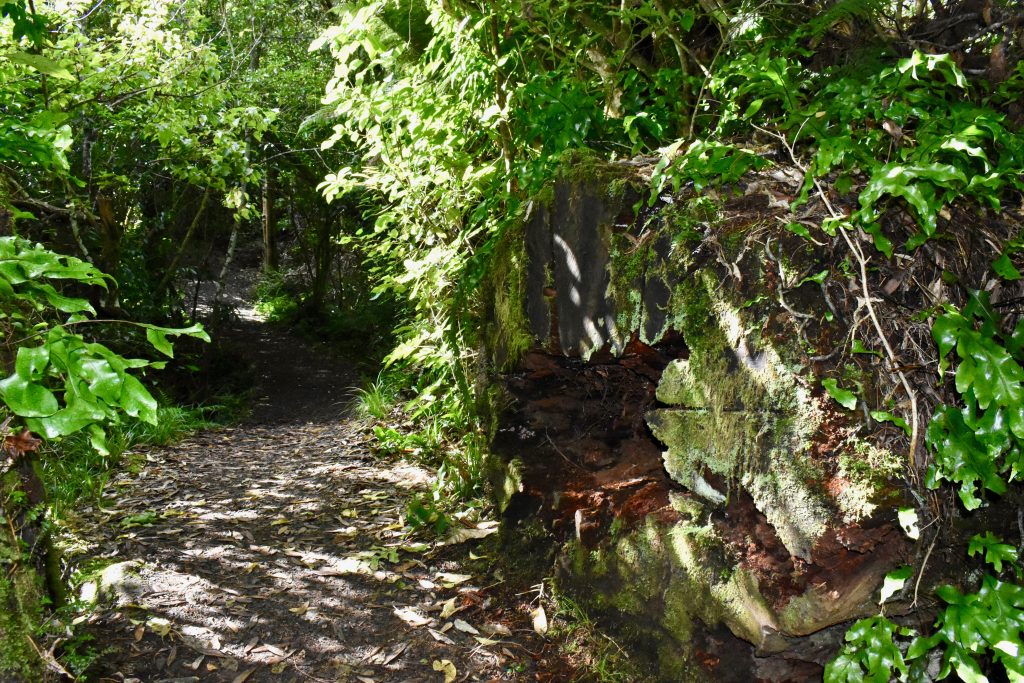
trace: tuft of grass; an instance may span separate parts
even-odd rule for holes
[[[389,416],[397,405],[399,390],[392,378],[382,374],[376,380],[369,382],[365,388],[356,389],[354,406],[357,414],[365,418],[372,418],[378,420],[383,420]]]
[[[596,681],[600,683],[630,683],[641,678],[625,650],[607,635],[600,631],[580,605],[565,595],[557,594],[553,597],[555,607],[550,636],[560,641],[563,652],[580,670],[573,680]]]

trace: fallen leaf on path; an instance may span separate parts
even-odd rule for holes
[[[394,610],[394,614],[408,624],[414,627],[419,627],[431,622],[430,619],[423,616],[414,610],[409,608],[402,608],[400,609],[396,607]]]
[[[231,683],[243,683],[257,670],[254,668],[239,674],[233,678]]]
[[[387,666],[404,653],[409,646],[408,642],[402,643],[394,647],[384,658],[381,662],[381,666]]]
[[[305,615],[309,608],[309,602],[307,601],[301,605],[293,608],[289,608],[289,611],[299,616]]]
[[[480,628],[483,632],[489,635],[508,636],[512,635],[511,630],[507,627],[501,624],[495,623],[484,623]]]
[[[153,632],[162,637],[166,637],[170,633],[171,627],[170,621],[164,618],[156,617],[152,617],[147,620],[146,626]]]
[[[489,646],[499,644],[500,641],[484,637],[478,636],[474,636],[474,639],[479,643],[484,646]]]
[[[434,639],[439,642],[449,645],[455,645],[456,643],[451,639],[442,633],[433,629],[426,629]]]
[[[140,642],[145,632],[145,627],[142,625],[140,625],[135,628],[133,636],[135,641]]]
[[[548,630],[548,622],[545,610],[541,605],[531,612],[532,622],[533,628],[535,632],[542,636],[546,634]]]
[[[440,572],[435,577],[442,582],[446,587],[450,587],[469,581],[473,578],[472,575],[467,575],[461,574]]]
[[[444,541],[449,544],[456,544],[471,540],[481,539],[491,535],[497,532],[498,528],[478,528],[474,529],[466,528],[460,528],[453,531]]]
[[[460,631],[473,635],[479,635],[480,632],[474,627],[467,622],[463,620],[459,619],[454,619],[454,627]]]
[[[434,660],[432,664],[433,670],[444,674],[444,683],[453,683],[457,676],[457,671],[453,663],[449,660]]]
[[[456,603],[456,598],[453,597],[444,603],[443,604],[441,612],[441,618],[446,619],[457,611],[455,603]]]

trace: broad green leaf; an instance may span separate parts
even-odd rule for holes
[[[827,269],[825,269],[812,276],[806,277],[799,282],[797,286],[799,286],[809,282],[820,284],[824,282],[828,275],[830,271]]]
[[[157,402],[139,380],[127,373],[124,377],[124,382],[120,404],[126,413],[132,416],[136,416],[151,424],[157,424]]]
[[[67,69],[56,62],[46,57],[37,54],[22,52],[14,52],[3,56],[16,63],[22,64],[48,76],[62,80],[75,81],[74,77]]]
[[[962,360],[956,374],[956,388],[962,395],[969,389],[973,387],[979,406],[984,409],[993,403],[1000,406],[1019,405],[1024,399],[1024,389],[1020,386],[1024,378],[1024,371],[1002,346],[974,331],[968,331],[959,336],[957,350]]]
[[[45,344],[37,347],[22,347],[18,349],[16,357],[15,368],[17,374],[26,380],[35,381],[41,379],[49,362],[50,355],[48,347]]]
[[[1008,253],[1004,252],[992,265],[994,271],[1001,277],[1006,280],[1011,281],[1019,280],[1022,276],[1018,269],[1013,264],[1009,257]]]
[[[970,330],[969,323],[960,313],[950,312],[937,318],[932,328],[932,335],[939,349],[939,372],[943,373],[949,364],[948,354],[957,345],[960,335],[966,330]]]
[[[791,222],[786,224],[785,229],[791,232],[807,239],[812,239],[810,232],[804,225],[796,222]]]
[[[857,404],[857,396],[848,390],[839,387],[836,380],[832,378],[822,379],[822,385],[826,390],[830,396],[848,410],[852,410],[856,408]]]
[[[174,357],[173,345],[167,339],[166,333],[156,328],[146,328],[146,335],[147,339],[152,346],[160,352],[171,358]]]
[[[57,399],[50,390],[17,374],[15,374],[0,382],[0,396],[14,414],[23,417],[44,417],[52,415],[60,409]]]
[[[909,424],[904,419],[893,414],[887,411],[871,411],[870,416],[878,422],[891,422],[901,429],[910,436],[912,430]]]
[[[851,352],[855,354],[867,354],[874,355],[878,357],[883,357],[882,353],[876,350],[869,349],[865,347],[862,341],[858,339],[854,339],[851,346]]]

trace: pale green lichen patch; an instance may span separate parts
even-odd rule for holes
[[[680,328],[690,349],[690,358],[674,360],[665,370],[657,388],[657,400],[672,407],[652,411],[646,416],[653,433],[668,448],[663,455],[666,469],[673,479],[709,500],[715,500],[713,492],[697,490],[707,486],[701,474],[705,469],[739,483],[749,492],[758,508],[768,518],[791,554],[808,560],[815,541],[826,531],[831,513],[821,494],[806,482],[823,479],[806,453],[824,417],[819,401],[813,398],[804,381],[784,362],[778,351],[748,330],[739,310],[715,294],[717,288],[707,275],[703,279],[705,305],[701,308],[712,313],[698,325],[691,315],[685,315]]]
[[[890,450],[877,447],[859,440],[853,439],[852,450],[839,456],[837,476],[844,481],[837,500],[845,523],[853,523],[871,516],[875,511],[879,502],[878,497],[887,490],[892,479],[900,475],[903,470],[904,464],[901,458]]]
[[[810,490],[803,479],[799,478],[792,462],[783,461],[777,452],[774,459],[781,465],[772,470],[758,473],[748,472],[743,475],[742,483],[790,553],[795,556],[809,561],[814,543],[826,531],[830,517],[829,509],[823,503],[820,494]]]

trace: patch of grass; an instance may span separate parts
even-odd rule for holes
[[[625,650],[607,635],[602,633],[581,607],[573,600],[563,595],[556,595],[554,599],[555,607],[549,636],[560,641],[563,652],[579,670],[573,681],[595,681],[599,683],[630,683],[638,679],[638,675]]]
[[[372,418],[378,420],[384,420],[392,413],[398,403],[399,388],[393,380],[385,374],[380,374],[376,380],[368,383],[366,387],[355,390],[355,396],[354,407],[357,414],[365,418]]]

